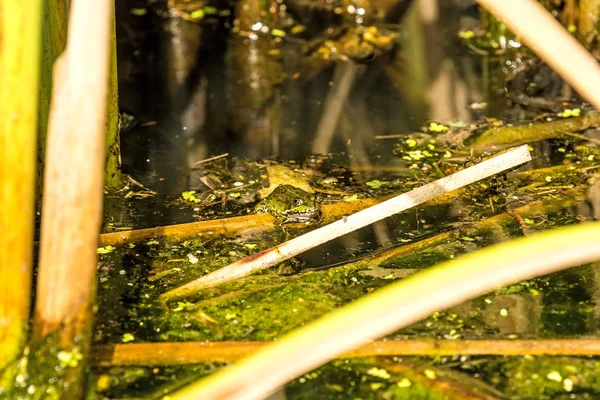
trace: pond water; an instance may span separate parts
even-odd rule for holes
[[[468,149],[431,169],[409,153],[406,140],[417,132],[431,134],[433,120],[457,130],[494,127],[495,118],[508,122],[553,116],[566,106],[579,105],[560,79],[509,35],[472,42],[458,35],[480,25],[480,17],[472,1],[412,2],[385,4],[342,3],[346,12],[338,13],[332,3],[291,2],[279,15],[283,31],[244,22],[234,26],[230,7],[171,1],[169,6],[130,0],[117,2],[120,107],[135,118],[137,124],[121,133],[123,171],[135,180],[126,191],[106,195],[104,232],[250,215],[267,178],[268,165],[283,165],[304,174],[304,178],[317,192],[320,204],[335,204],[347,196],[366,199],[404,192],[469,163]],[[485,246],[555,227],[592,219],[599,214],[585,188],[595,168],[597,145],[580,139],[560,137],[532,144],[534,162],[502,179],[473,186],[458,196],[402,213],[301,255],[300,262],[290,274],[277,267],[163,308],[157,296],[199,276],[312,229],[312,225],[297,228],[272,224],[261,232],[246,230],[236,235],[190,237],[184,240],[147,239],[100,255],[96,345],[128,342],[273,340],[341,306],[410,274]],[[337,360],[294,381],[278,394],[290,399],[543,399],[600,397],[596,359],[470,356],[388,357]],[[513,285],[434,315],[392,335],[387,339],[532,339],[595,336],[598,331],[597,267],[588,265]],[[221,367],[222,362],[199,362],[193,365],[104,366],[95,368],[99,392],[108,398],[157,398]],[[511,217],[486,224],[488,219],[534,202],[539,207],[519,220]],[[388,15],[373,22],[357,11],[369,6]],[[181,196],[192,189],[199,202]],[[411,251],[385,256],[405,247]]]
[[[281,157],[300,160],[312,153],[346,153],[353,162],[365,166],[384,162],[390,159],[390,140],[376,140],[377,136],[405,133],[416,130],[428,120],[459,120],[467,123],[486,115],[495,116],[496,110],[487,113],[479,105],[488,100],[481,81],[482,58],[471,55],[458,38],[459,22],[471,15],[468,11],[448,4],[444,20],[436,19],[419,25],[420,14],[428,11],[414,7],[397,22],[382,25],[382,35],[396,35],[398,44],[389,52],[376,51],[369,60],[355,64],[333,59],[307,65],[301,63],[319,43],[319,34],[324,26],[341,26],[338,17],[299,8],[293,15],[308,33],[270,44],[271,48],[260,48],[252,39],[231,34],[231,17],[212,18],[198,24],[152,11],[140,16],[133,15],[134,0],[118,3],[118,41],[120,100],[121,107],[137,116],[141,121],[134,130],[123,135],[124,169],[163,177],[165,186],[175,185],[182,168],[189,168],[196,162],[222,153],[249,158]],[[341,46],[339,35],[331,34],[331,46]],[[312,20],[315,26],[303,25]],[[192,179],[188,185],[200,184]]]

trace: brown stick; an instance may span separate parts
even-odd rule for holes
[[[493,127],[487,130],[473,140],[470,144],[476,151],[481,151],[485,149],[494,149],[524,143],[532,143],[553,138],[559,138],[565,135],[573,135],[572,132],[581,131],[600,124],[600,114],[596,112],[589,112],[580,117],[574,118],[559,119],[549,122],[533,123],[515,126],[509,126]],[[584,136],[583,139],[590,139]]]
[[[90,302],[90,288],[94,281],[96,265],[97,232],[99,231],[102,205],[102,184],[104,132],[108,78],[108,65],[111,12],[111,2],[107,0],[89,2],[76,2],[72,4],[69,22],[69,34],[66,52],[58,58],[54,76],[55,88],[53,95],[49,131],[48,149],[44,196],[38,292],[35,314],[36,323],[34,329],[36,337],[41,338],[64,322],[74,320],[84,304]]]
[[[374,341],[354,350],[338,355],[338,359],[376,356],[426,356],[485,355],[520,356],[526,355],[547,356],[600,356],[600,340],[596,338],[577,338],[577,339],[511,340],[444,340],[428,339],[382,340]],[[127,365],[150,366],[182,365],[213,361],[224,362],[235,362],[273,343],[270,341],[226,342],[181,342],[137,343],[93,346],[91,358],[93,365],[97,367],[122,366]]]
[[[208,158],[198,161],[197,160],[194,164],[196,165],[205,163],[209,162],[229,156],[229,153],[224,153],[222,154]]]
[[[104,155],[109,62],[110,32],[113,6],[110,0],[97,0],[92,2],[78,1],[71,3],[67,44],[66,49],[55,64],[45,175],[39,275],[33,330],[33,345],[39,345],[51,332],[56,332],[58,350],[77,352],[86,357],[90,344],[92,305],[95,294],[96,268],[96,252],[102,208]],[[62,398],[83,398],[84,390],[79,381],[83,376],[84,363],[79,363],[79,367],[70,369]]]
[[[137,242],[153,238],[160,237],[174,240],[194,237],[207,238],[226,235],[225,236],[238,234],[245,231],[260,232],[273,228],[275,219],[269,214],[260,214],[189,223],[126,231],[101,234],[99,238],[99,246],[116,245]]]

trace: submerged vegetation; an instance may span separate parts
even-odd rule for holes
[[[576,93],[535,52],[537,48],[473,2],[440,1],[437,5],[402,0],[389,4],[373,1],[206,2],[185,0],[116,2],[116,20],[107,3],[98,42],[105,55],[91,65],[101,66],[98,75],[81,74],[96,91],[87,92],[74,79],[84,46],[77,47],[78,25],[67,20],[77,9],[60,0],[25,6],[0,0],[0,59],[0,98],[0,152],[0,170],[3,231],[15,234],[0,237],[0,258],[0,277],[4,277],[0,297],[0,337],[8,337],[0,349],[0,398],[174,398],[222,398],[218,382],[226,380],[233,399],[251,387],[255,399],[284,383],[287,399],[590,399],[600,397],[597,333],[598,258],[592,245],[579,249],[560,265],[554,248],[594,242],[600,211],[600,115],[586,92]],[[347,223],[355,213],[481,163],[511,147],[526,144],[532,161],[406,209],[278,263],[173,296],[178,288],[244,259],[255,260],[279,245],[334,222]],[[538,1],[597,58],[599,3],[591,0]],[[17,32],[8,19],[37,21],[44,11],[42,45]],[[266,362],[270,350],[294,342],[313,346]],[[35,316],[30,316],[32,255],[41,259],[37,274]],[[100,172],[103,168],[104,206],[98,247],[94,243],[100,218]],[[309,337],[336,327],[349,327],[337,336]],[[363,311],[379,297],[390,300],[371,312]],[[429,309],[426,301],[445,294],[437,309]],[[37,183],[33,152],[38,124]],[[414,310],[413,319],[384,324]],[[350,352],[353,334],[365,347]],[[20,57],[42,68],[19,68]],[[519,266],[512,279],[497,272]],[[443,284],[463,280],[446,294]],[[46,223],[34,217],[35,201]],[[289,372],[296,363],[308,367]]]
[[[123,326],[103,330],[102,343],[119,342],[130,332],[137,341],[259,341],[276,339],[309,322],[382,287],[426,268],[496,242],[578,222],[581,217],[571,208],[585,196],[588,181],[596,172],[598,155],[594,148],[577,144],[585,139],[563,136],[562,132],[553,139],[556,152],[551,159],[556,166],[510,172],[507,176],[480,183],[412,211],[395,216],[386,224],[392,241],[384,250],[365,242],[349,252],[346,243],[333,243],[322,251],[337,256],[330,263],[321,261],[321,251],[309,256],[293,269],[293,275],[282,274],[280,268],[204,291],[201,297],[170,303],[168,313],[155,299],[168,288],[208,273],[310,229],[312,225],[274,223],[270,229],[253,229],[254,223],[230,235],[225,232],[205,238],[164,242],[148,238],[140,242],[116,247],[116,251],[102,256],[101,291],[109,293],[133,280],[129,273],[107,266],[118,260],[138,258],[126,271],[137,270],[148,277],[122,292],[141,301],[140,310],[126,313],[131,320],[126,326],[144,326],[132,333]],[[554,298],[572,290],[571,276],[586,280],[592,270],[586,268],[575,274],[564,272],[565,286],[559,275],[541,278],[511,286],[445,313],[438,313],[395,334],[391,338],[432,337],[459,340],[487,337],[533,337],[543,325],[548,335],[554,328],[550,325],[558,324],[584,330],[555,330],[559,336],[586,334],[585,324],[572,324],[577,319],[589,319],[591,297],[556,303]],[[477,158],[444,143],[443,138],[420,134],[401,139],[395,151],[409,166],[399,169],[402,179],[396,177],[398,172],[376,174],[361,181],[352,170],[338,169],[336,177],[310,171],[310,164],[303,165],[301,170],[312,184],[326,220],[336,207],[359,202],[366,196],[375,199],[411,188],[462,167],[469,162],[477,162]],[[298,164],[262,169],[239,160],[220,159],[205,169],[222,184],[220,189],[198,194],[199,199],[222,190],[228,201],[206,206],[182,197],[170,206],[195,209],[226,224],[232,214],[254,218],[253,206],[262,196],[252,191],[264,186],[261,180],[278,181],[277,173],[284,173],[288,180]],[[99,327],[107,326],[116,316],[108,313],[98,319]],[[461,212],[454,216],[447,213],[448,204],[458,202]],[[230,165],[249,174],[230,173]],[[415,395],[416,386],[406,390],[408,396]],[[329,388],[331,397],[336,399],[336,389]],[[244,198],[250,199],[246,205],[236,204]],[[555,315],[562,315],[562,322],[553,321]],[[115,306],[101,305],[101,309],[110,310]],[[485,131],[485,126],[474,130]]]

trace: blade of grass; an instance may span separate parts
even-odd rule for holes
[[[274,247],[245,258],[161,295],[161,301],[166,302],[197,294],[200,290],[246,276],[258,271],[265,269],[314,247],[381,220],[394,214],[416,206],[441,195],[527,162],[532,159],[525,145],[513,149],[468,168],[393,198],[300,236]]]

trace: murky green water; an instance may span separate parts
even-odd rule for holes
[[[544,105],[528,105],[532,98],[555,98],[563,86],[551,71],[539,68],[532,79],[517,71],[506,83],[507,70],[519,69],[506,60],[510,54],[479,55],[458,39],[458,31],[476,23],[472,8],[443,3],[437,11],[445,17],[432,20],[426,8],[411,10],[404,19],[378,24],[401,36],[395,49],[356,63],[341,62],[302,66],[306,46],[324,26],[339,24],[339,16],[293,4],[297,25],[306,25],[307,33],[265,47],[230,33],[230,17],[222,15],[197,23],[171,18],[151,7],[145,15],[133,15],[130,9],[147,5],[134,1],[118,1],[119,67],[121,106],[139,118],[137,126],[122,135],[123,170],[145,187],[130,183],[128,190],[106,195],[104,232],[249,215],[265,179],[265,157],[303,171],[323,205],[338,201],[346,194],[364,198],[403,192],[449,172],[450,164],[438,164],[449,170],[414,168],[395,150],[404,137],[376,138],[426,130],[429,121],[456,122],[455,130],[490,116],[512,121],[551,112]],[[594,218],[593,199],[567,203],[568,190],[584,185],[594,171],[595,144],[563,137],[533,144],[534,162],[518,171],[569,164],[588,169],[573,176],[552,174],[537,181],[512,173],[507,179],[474,186],[450,202],[418,207],[300,255],[301,265],[293,275],[278,273],[277,267],[207,291],[163,309],[157,297],[169,289],[309,230],[275,226],[266,232],[170,241],[151,238],[100,255],[95,344],[182,341],[272,341],[339,307],[398,279],[487,245]],[[600,397],[595,358],[457,356],[453,357],[396,357],[337,360],[294,381],[284,389],[288,399],[591,399]],[[434,315],[392,335],[389,339],[532,339],[594,336],[598,331],[596,265],[588,265],[510,286]],[[99,392],[108,398],[157,398],[221,367],[221,363],[201,363],[190,366],[95,367]],[[533,201],[559,203],[520,221],[477,226],[484,220]],[[428,237],[440,240],[376,264],[359,261],[366,257],[415,244]],[[183,191],[194,190],[200,204],[182,198]],[[213,161],[197,162],[228,152],[227,156]],[[519,91],[528,94],[528,99],[514,97]],[[325,157],[309,156],[314,152],[330,153]],[[461,169],[463,156],[452,168]]]

